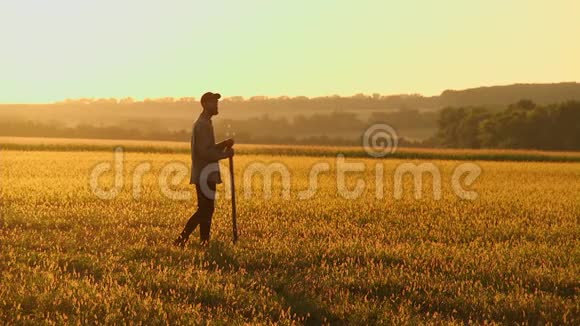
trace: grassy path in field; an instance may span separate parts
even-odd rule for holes
[[[146,153],[190,153],[189,143],[185,142],[123,140],[66,139],[9,137],[0,137],[0,150],[43,151],[113,151],[115,147],[122,146],[127,152]],[[388,155],[387,158],[400,159],[430,159],[455,160],[504,161],[555,162],[580,162],[580,152],[554,152],[534,150],[460,149],[398,148],[396,152]],[[370,156],[362,147],[346,146],[320,146],[237,144],[236,149],[238,154],[259,155],[273,155],[319,157],[333,157],[339,154],[343,154],[348,157],[365,158]]]

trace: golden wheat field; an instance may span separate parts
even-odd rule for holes
[[[35,151],[3,150],[0,155],[0,324],[61,324],[66,323],[203,324],[213,322],[224,324],[466,324],[511,324],[518,323],[580,324],[580,226],[580,163],[474,161],[483,172],[468,189],[479,194],[476,200],[458,199],[452,188],[452,171],[465,161],[346,158],[349,163],[362,163],[366,170],[348,173],[345,182],[351,190],[363,181],[366,189],[355,199],[344,198],[337,189],[337,162],[331,157],[272,155],[236,155],[236,170],[239,242],[232,245],[230,203],[225,184],[220,186],[209,248],[198,245],[198,229],[184,250],[171,244],[195,208],[194,191],[185,179],[163,191],[160,180],[179,176],[161,173],[169,164],[189,166],[188,153],[125,152],[122,190],[114,199],[99,199],[90,188],[89,175],[99,162],[113,162],[113,151]],[[395,170],[403,163],[433,163],[441,172],[441,199],[435,199],[433,178],[426,178],[422,199],[415,199],[412,176],[404,176],[402,199],[395,199]],[[244,172],[256,162],[281,164],[290,172],[290,191],[284,193],[282,176],[274,176],[270,199],[262,189],[263,177],[250,178],[252,192],[244,188]],[[328,162],[329,170],[318,175],[318,190],[305,200],[300,196],[310,185],[309,174],[314,164]],[[135,195],[135,172],[143,163],[151,165]],[[98,179],[103,189],[115,183],[112,171]],[[377,187],[377,163],[383,167],[382,186]],[[179,200],[166,195],[166,191],[186,196]],[[221,169],[226,175],[227,163]]]

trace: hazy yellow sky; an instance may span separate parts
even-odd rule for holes
[[[359,92],[388,94],[407,93],[437,94],[446,88],[459,89],[479,86],[523,82],[580,81],[580,0],[554,0],[416,1],[266,0],[197,1],[93,0],[1,0],[0,7],[0,103],[50,102],[67,98],[92,97],[131,97],[198,96],[206,90],[218,91],[226,96],[279,95],[351,95]]]

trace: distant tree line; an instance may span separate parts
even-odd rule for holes
[[[293,118],[262,116],[245,119],[217,119],[214,123],[216,138],[220,139],[230,137],[234,137],[240,143],[285,144],[355,145],[359,145],[361,141],[361,136],[370,125],[377,122],[388,123],[396,128],[427,128],[434,131],[436,126],[437,113],[433,112],[421,113],[415,110],[384,112],[377,112],[371,113],[368,119],[364,119],[353,113],[336,111],[328,114],[315,114],[308,116],[297,115]],[[191,129],[177,129],[169,128],[159,121],[154,119],[147,120],[143,119],[137,121],[131,120],[115,125],[96,125],[83,123],[75,126],[68,126],[62,122],[51,120],[41,122],[11,117],[13,118],[0,120],[0,136],[78,138],[146,140],[189,141],[191,134]],[[412,146],[421,143],[400,139],[401,144]]]
[[[266,109],[272,111],[289,109],[294,110],[327,110],[331,111],[347,109],[365,110],[404,109],[438,109],[449,106],[457,107],[468,106],[503,107],[522,99],[529,99],[541,105],[570,100],[580,100],[580,84],[573,82],[563,82],[565,83],[542,84],[517,84],[501,86],[480,87],[462,90],[445,90],[438,96],[424,96],[420,94],[399,94],[395,95],[369,94],[358,93],[352,96],[341,96],[337,95],[317,97],[295,96],[296,97],[284,96],[273,97],[263,96],[254,96],[246,98],[239,96],[224,97],[221,102],[224,107],[240,107],[248,111]],[[63,106],[77,105],[107,107],[119,104],[137,107],[154,107],[162,104],[165,108],[187,106],[198,101],[195,97],[189,97],[175,98],[169,97],[139,100],[128,97],[123,99],[107,98],[95,99],[91,98],[69,99],[55,103]]]
[[[580,150],[580,102],[572,101],[554,105],[540,106],[529,100],[522,100],[502,111],[492,112],[484,108],[446,108],[441,111],[439,121],[439,129],[435,137],[426,142],[432,145],[442,147],[469,148],[501,148],[524,149],[559,150]]]
[[[523,100],[503,108],[460,106],[436,110],[398,109],[366,110],[333,110],[327,99],[278,99],[272,102],[320,101],[325,109],[306,114],[307,110],[297,110],[300,114],[279,114],[270,106],[272,114],[225,116],[220,114],[214,123],[217,138],[235,137],[238,143],[349,145],[360,145],[362,133],[373,123],[386,123],[394,127],[402,138],[400,146],[475,148],[499,148],[561,150],[580,150],[580,101],[570,101],[557,104],[539,105],[530,100]],[[167,99],[136,102],[131,99],[118,100],[112,99],[81,99],[39,108],[24,105],[0,109],[0,136],[151,140],[190,141],[191,125],[199,112],[193,105],[199,105],[194,98]],[[270,100],[263,97],[246,100],[233,98],[224,103],[241,101],[245,104],[239,110],[248,110],[248,103],[256,103]],[[380,96],[364,96],[348,98],[353,103],[380,101]],[[67,117],[76,113],[79,119],[73,122],[67,121]],[[87,107],[83,109],[69,110],[58,106],[70,107]]]

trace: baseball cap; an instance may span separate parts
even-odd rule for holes
[[[206,92],[207,93],[203,94],[200,100],[201,104],[202,103],[212,100],[217,100],[221,98],[221,94],[218,93]]]

